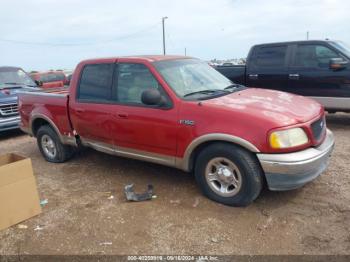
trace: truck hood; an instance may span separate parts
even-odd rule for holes
[[[18,92],[24,90],[21,88],[0,88],[0,104],[8,103],[12,103],[17,101],[17,94]]]
[[[239,112],[249,115],[253,115],[255,117],[264,118],[268,121],[270,121],[279,126],[285,126],[307,122],[320,115],[323,111],[323,107],[317,102],[311,99],[297,95],[273,90],[254,88],[248,88],[241,91],[235,92],[231,94],[213,99],[207,100],[206,99],[205,104],[219,107],[223,109]]]

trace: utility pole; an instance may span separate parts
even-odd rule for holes
[[[309,31],[307,31],[306,38],[308,41],[309,39]]]
[[[165,20],[169,18],[167,17],[162,17],[162,22],[163,38],[163,55],[166,55],[166,51],[165,36]]]
[[[187,51],[186,46],[184,52],[185,50],[185,56],[187,56]]]

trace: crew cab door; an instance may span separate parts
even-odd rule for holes
[[[263,45],[254,47],[254,49],[247,64],[247,77],[246,75],[247,86],[252,87],[264,88],[285,91],[287,91],[288,77],[288,66],[289,50],[287,44],[278,44],[274,45]]]
[[[153,162],[159,162],[172,165],[174,163],[176,152],[177,113],[169,97],[147,65],[139,62],[125,60],[118,60],[118,69],[116,74],[113,89],[113,96],[115,103],[111,130],[117,152],[123,155],[141,159]],[[167,101],[167,106],[149,106],[142,103],[141,98],[142,92],[150,88],[157,88]]]
[[[108,147],[113,148],[113,139],[111,135],[111,114],[114,110],[111,98],[112,98],[112,90],[113,74],[115,66],[115,60],[104,60],[103,63],[85,65],[82,69],[79,82],[78,81],[75,97],[70,97],[70,103],[69,108],[71,121],[76,131],[79,135],[83,143],[88,143],[94,147]]]
[[[301,43],[293,46],[293,57],[289,72],[289,76],[293,75],[294,77],[289,79],[289,87],[291,92],[305,96],[320,97],[346,97],[350,98],[350,72],[349,68],[346,68],[338,70],[334,70],[330,68],[330,59],[334,58],[338,58],[346,60],[336,49],[323,43]]]

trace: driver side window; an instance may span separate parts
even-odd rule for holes
[[[114,82],[117,83],[117,87],[113,89],[115,93],[114,96],[119,103],[126,104],[139,104],[143,105],[141,98],[143,92],[148,89],[153,88],[161,90],[160,86],[157,81],[146,66],[142,64],[130,63],[119,63],[118,68],[117,81]]]
[[[329,48],[325,46],[321,45],[313,45],[310,44],[306,45],[298,45],[297,50],[295,57],[294,66],[308,68],[328,68],[329,66],[330,59],[335,58],[341,58],[338,54]]]

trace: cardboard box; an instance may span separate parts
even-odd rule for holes
[[[0,230],[4,229],[41,213],[41,209],[36,184],[35,178],[33,174],[31,159],[14,154],[6,154],[4,155],[0,155]]]

